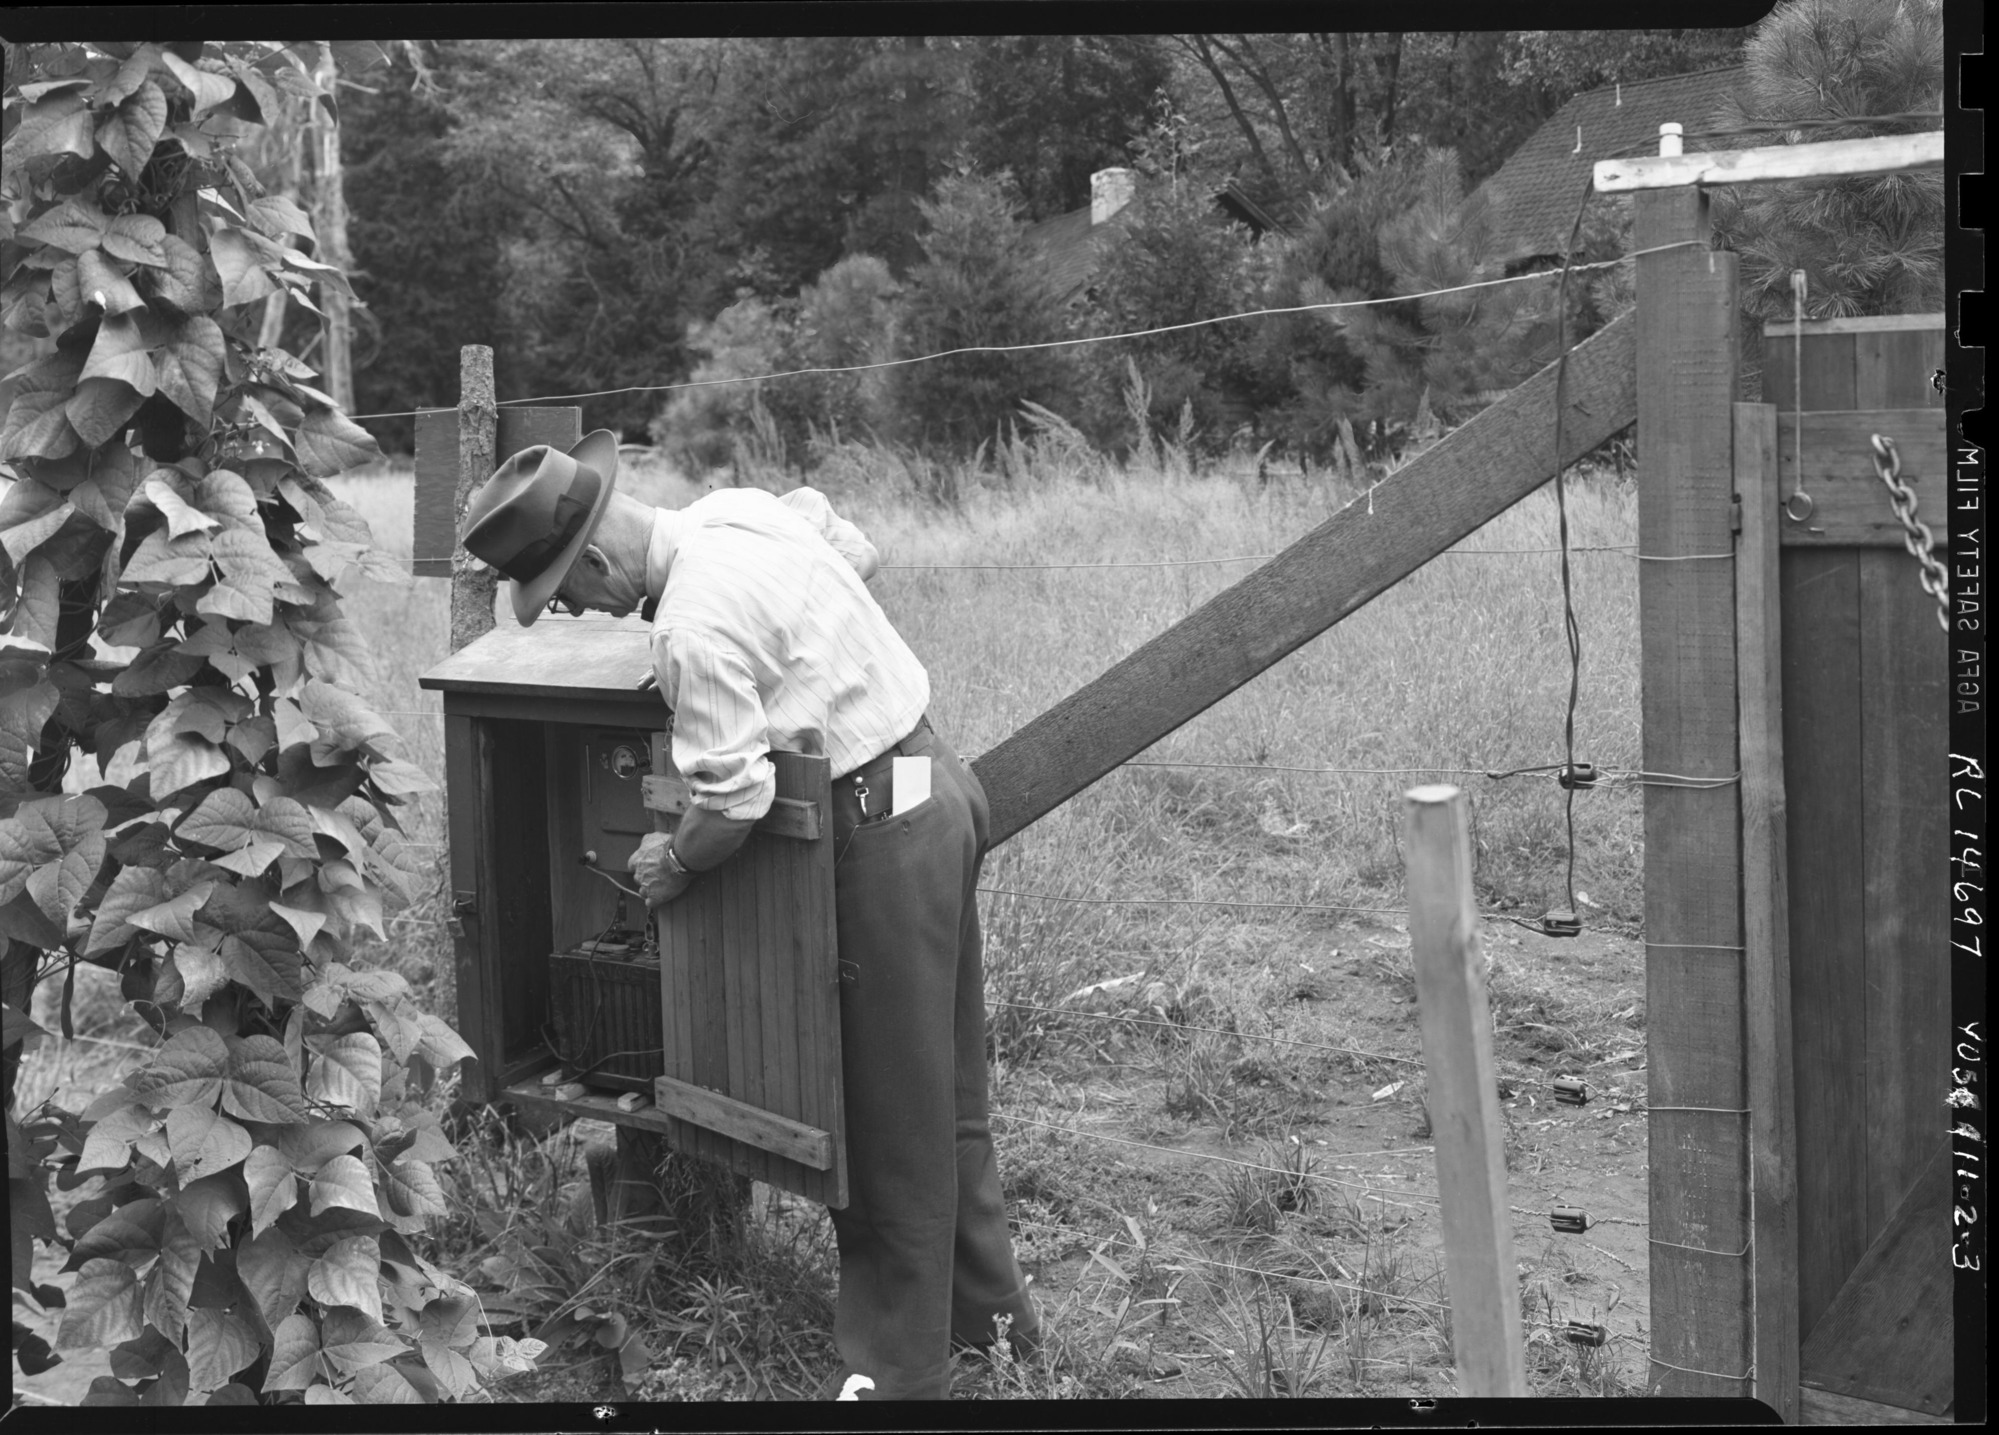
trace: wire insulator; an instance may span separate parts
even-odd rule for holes
[[[1570,1343],[1580,1346],[1599,1348],[1606,1344],[1609,1337],[1607,1329],[1601,1325],[1569,1320],[1563,1330],[1563,1334]]]
[[[1552,909],[1541,917],[1538,928],[1543,934],[1551,937],[1570,938],[1578,936],[1583,928],[1577,913],[1570,909]]]
[[[1582,1106],[1587,1104],[1590,1094],[1590,1088],[1582,1078],[1574,1076],[1559,1076],[1552,1083],[1557,1103],[1572,1106]]]
[[[1556,777],[1559,786],[1571,790],[1594,788],[1599,779],[1599,772],[1593,763],[1575,762],[1566,765],[1557,772]]]
[[[1556,1207],[1550,1213],[1551,1225],[1554,1232],[1577,1234],[1586,1232],[1590,1225],[1585,1211],[1580,1208],[1570,1207]]]

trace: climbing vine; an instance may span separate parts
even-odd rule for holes
[[[0,445],[0,728],[0,892],[14,1289],[61,1311],[54,1348],[16,1322],[16,1359],[32,1371],[77,1348],[108,1348],[111,1374],[96,1379],[84,1404],[416,1402],[465,1397],[500,1370],[528,1368],[536,1346],[486,1334],[475,1294],[422,1255],[424,1226],[445,1208],[435,1167],[455,1154],[436,1117],[417,1100],[471,1052],[392,972],[359,966],[353,953],[416,888],[429,866],[403,839],[397,809],[435,784],[399,755],[391,727],[364,703],[369,647],[340,605],[343,584],[391,573],[362,520],[323,481],[377,455],[297,356],[256,346],[264,299],[281,291],[309,310],[347,279],[315,257],[313,224],[291,199],[265,192],[236,146],[291,96],[337,111],[313,79],[319,44],[189,42],[22,46],[9,56],[0,157],[0,323],[44,352],[14,374]],[[82,1110],[14,1110],[12,1075],[25,1044],[44,1034],[30,1017],[36,985],[58,980],[65,1036],[78,964],[108,969],[157,1043],[135,1072]],[[37,1249],[66,1251],[69,1291],[33,1279]],[[81,1197],[57,1224],[49,1177]],[[64,782],[77,753],[96,759],[96,780]],[[344,65],[381,60],[373,46],[340,46]]]

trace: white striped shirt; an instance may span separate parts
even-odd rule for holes
[[[771,747],[827,756],[837,778],[879,755],[915,728],[931,696],[926,672],[868,591],[856,570],[874,551],[858,528],[837,516],[818,491],[803,487],[779,498],[758,489],[721,489],[677,510],[657,510],[647,561],[647,594],[659,599],[652,630],[653,661],[661,694],[674,711],[672,759],[697,805],[738,820],[762,817],[776,794]]]

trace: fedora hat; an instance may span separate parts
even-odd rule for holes
[[[461,540],[465,549],[509,578],[516,617],[523,626],[531,625],[546,608],[597,527],[613,492],[618,453],[615,432],[604,429],[591,432],[567,453],[543,444],[527,448],[509,458],[470,498]]]

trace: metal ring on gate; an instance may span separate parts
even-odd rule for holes
[[[1782,506],[1784,514],[1794,522],[1803,523],[1809,520],[1815,510],[1815,501],[1800,487],[1786,498]]]

